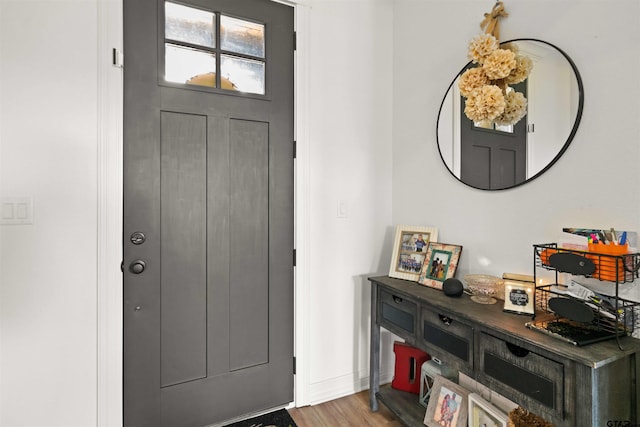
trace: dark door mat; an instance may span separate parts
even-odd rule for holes
[[[298,427],[289,414],[284,408],[273,412],[242,421],[236,422],[223,427]]]

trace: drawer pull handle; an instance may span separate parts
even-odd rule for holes
[[[447,316],[446,316],[439,314],[438,315],[438,316],[441,322],[447,326],[451,325],[453,321],[453,319]]]
[[[400,297],[393,295],[392,297],[394,302],[397,304],[399,304],[403,302],[403,299]]]
[[[508,349],[514,356],[519,357],[525,357],[529,354],[529,350],[526,349],[518,346],[514,344],[507,342],[506,341],[506,345]]]

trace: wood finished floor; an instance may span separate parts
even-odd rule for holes
[[[366,390],[355,394],[320,404],[316,405],[290,409],[288,410],[298,427],[332,427],[339,426],[362,427],[401,427],[402,425],[386,407],[380,402],[378,412],[372,412],[369,407],[369,392]]]

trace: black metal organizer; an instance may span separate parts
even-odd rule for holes
[[[583,345],[607,339],[616,339],[619,347],[622,349],[619,338],[625,335],[631,335],[636,328],[640,327],[640,302],[624,299],[619,296],[619,284],[632,282],[639,277],[640,261],[640,253],[627,253],[614,255],[585,250],[561,248],[555,243],[534,244],[534,280],[537,285],[539,268],[555,272],[555,283],[537,286],[534,295],[534,305],[538,313],[543,312],[544,316],[533,314],[531,322],[527,322],[527,327],[542,331],[576,345]],[[603,292],[599,289],[595,300],[584,300],[559,291],[558,280],[560,272],[579,275],[612,284],[608,292]],[[594,315],[588,323],[580,322],[564,318],[553,312],[549,306],[550,298],[567,298],[572,299],[589,308]],[[570,262],[558,262],[558,258],[569,259]],[[562,253],[566,255],[552,257],[556,253]],[[576,339],[576,334],[581,336]]]

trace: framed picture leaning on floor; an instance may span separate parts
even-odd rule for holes
[[[508,416],[490,403],[485,400],[475,393],[471,393],[468,397],[468,427],[507,427],[508,420]]]
[[[468,398],[469,394],[467,389],[444,377],[439,375],[435,377],[427,409],[424,420],[424,424],[429,427],[467,427]]]

